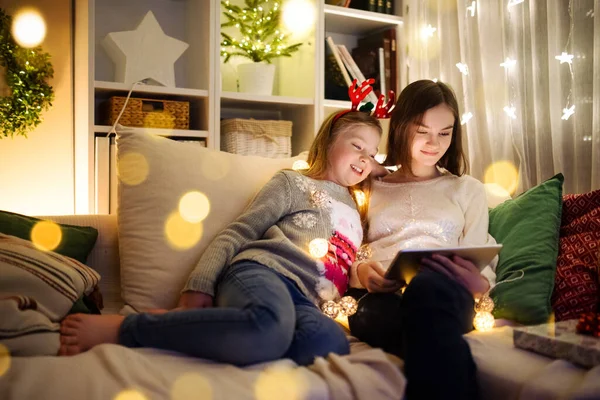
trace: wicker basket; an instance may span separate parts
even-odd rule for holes
[[[285,158],[291,156],[291,147],[292,125],[291,121],[264,120],[242,119],[228,119],[221,121],[221,150],[233,153],[245,155],[255,155],[272,158]]]
[[[181,129],[185,130],[189,129],[189,102],[179,101],[136,98],[130,98],[119,122],[122,125],[132,127],[163,128],[166,129]],[[108,100],[108,124],[112,125],[115,121],[122,109],[125,103],[126,97],[113,96]]]

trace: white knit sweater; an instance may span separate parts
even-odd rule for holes
[[[485,189],[481,182],[470,176],[457,177],[445,171],[440,177],[425,181],[404,183],[391,183],[380,180],[373,181],[368,213],[369,227],[365,242],[369,244],[372,252],[371,260],[380,261],[386,269],[398,251],[402,249],[432,248],[495,244],[495,239],[488,234],[489,217]],[[497,262],[497,257],[482,272],[493,288],[495,282],[495,269]],[[352,275],[351,286],[360,286],[357,279]]]

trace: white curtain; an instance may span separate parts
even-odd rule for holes
[[[562,171],[565,177],[564,193],[581,193],[600,188],[600,0],[405,0],[404,5],[407,78],[410,82],[420,79],[438,79],[451,85],[457,94],[462,113],[473,115],[463,126],[467,135],[468,151],[472,175],[483,181],[493,180],[516,195]],[[575,111],[567,119],[566,109]],[[556,59],[563,53],[567,54],[562,60]]]

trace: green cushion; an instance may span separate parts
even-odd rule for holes
[[[490,211],[489,233],[503,246],[499,256],[499,261],[496,271],[498,282],[520,276],[519,270],[525,272],[522,279],[499,284],[492,290],[490,296],[495,301],[494,317],[508,319],[524,324],[535,324],[547,322],[551,315],[551,296],[553,289],[559,245],[559,236],[562,206],[562,189],[564,178],[561,173],[529,190],[514,199],[505,202]]]
[[[95,244],[99,232],[94,227],[85,227],[63,224],[58,224],[62,232],[62,240],[54,252],[77,260],[84,263]],[[37,218],[9,212],[5,211],[0,211],[0,233],[18,237],[27,240],[31,240],[31,232],[36,223],[41,220]]]

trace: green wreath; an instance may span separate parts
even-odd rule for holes
[[[51,55],[43,52],[40,47],[27,49],[19,46],[12,37],[11,30],[12,18],[0,8],[0,67],[4,67],[8,87],[10,92],[9,96],[0,97],[0,140],[4,137],[11,137],[20,135],[24,136],[41,122],[41,113],[52,105],[54,94],[53,88],[46,81],[53,77],[54,70],[49,60]]]

